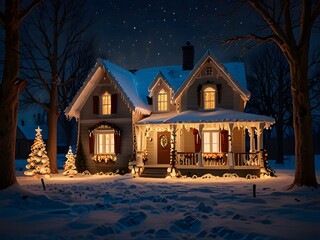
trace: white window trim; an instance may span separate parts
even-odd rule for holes
[[[157,104],[156,108],[158,112],[165,112],[169,111],[169,95],[168,91],[167,91],[163,88],[158,92],[157,99]],[[165,95],[166,95],[166,109],[164,110],[160,110],[160,104],[159,100],[160,94]],[[163,103],[165,103],[164,101]]]
[[[99,130],[94,130],[94,135],[95,139],[94,146],[94,154],[97,155],[112,154],[110,155],[115,154],[115,149],[114,134],[115,134],[114,130],[101,130],[97,129]],[[112,135],[111,143],[107,144],[113,146],[113,150],[112,148],[109,152],[100,152],[99,149],[100,142],[99,141],[99,135],[101,135],[102,134],[108,134]],[[112,143],[113,141],[113,145]],[[106,148],[105,149],[106,151]]]
[[[207,84],[202,87],[202,108],[205,110],[212,110],[216,108],[217,104],[217,89],[215,84]],[[205,108],[206,103],[205,94],[205,90],[210,87],[214,90],[214,107],[212,108]]]
[[[202,131],[202,140],[203,138],[202,145],[203,153],[211,153],[211,152],[215,153],[219,153],[221,150],[221,142],[220,131],[216,130]],[[205,137],[204,137],[206,133],[209,133],[209,140],[210,138],[209,147],[209,151],[205,151]],[[218,141],[214,144],[218,144],[217,145],[216,149],[213,149],[213,133],[218,135],[216,139]]]
[[[101,115],[110,115],[111,113],[112,102],[111,101],[111,94],[108,92],[104,92],[100,97],[100,107],[101,105],[100,110]],[[103,102],[103,97],[106,95],[108,95],[110,99],[110,104],[108,104],[109,106],[108,113],[104,113],[103,110],[104,105]]]

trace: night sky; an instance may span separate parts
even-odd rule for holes
[[[239,44],[235,44],[231,47],[222,43],[219,39],[224,39],[245,31],[253,16],[249,14],[243,9],[235,9],[230,6],[229,1],[224,0],[159,0],[155,1],[147,0],[133,0],[135,1],[121,0],[108,1],[102,0],[90,0],[88,10],[95,23],[91,28],[90,33],[95,36],[97,50],[100,57],[107,58],[111,61],[125,68],[130,69],[166,65],[180,65],[182,62],[182,52],[181,47],[189,40],[195,47],[195,60],[197,61],[209,48],[215,56],[222,62],[235,61],[239,61],[242,57],[243,47]]]

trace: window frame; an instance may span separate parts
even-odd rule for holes
[[[94,132],[94,155],[114,155],[115,153],[115,134],[114,130],[108,129],[95,129]],[[101,152],[100,147],[102,144],[103,148],[104,151],[102,151]],[[105,137],[105,138],[101,140],[100,137],[101,136]],[[107,140],[107,135],[109,135],[109,139]],[[107,144],[106,140],[107,141],[109,142]],[[100,142],[103,141],[102,143]]]
[[[103,93],[100,97],[101,107],[100,111],[102,116],[103,115],[111,115],[112,109],[112,95],[108,92]],[[104,97],[108,97],[108,100],[106,104],[104,102]],[[108,111],[104,112],[104,110],[106,105],[107,108],[105,109]]]
[[[157,111],[161,112],[165,112],[168,111],[168,101],[169,97],[168,96],[168,92],[164,89],[163,88],[158,92],[157,101]],[[161,99],[160,100],[161,96],[165,97],[165,99]]]
[[[216,108],[217,100],[217,90],[216,85],[205,85],[203,88],[203,95],[202,93],[203,101],[203,109],[206,110],[211,110]],[[206,92],[207,92],[211,93],[214,95],[208,100],[207,101]],[[211,107],[207,107],[207,102],[210,105],[214,105]],[[206,90],[210,88],[213,89],[210,92]]]
[[[203,131],[202,136],[202,145],[203,153],[220,153],[221,151],[221,142],[220,131],[216,130],[210,130],[206,131]],[[204,135],[209,134],[209,141],[207,144],[207,139]],[[207,149],[206,145],[208,145],[209,151],[206,151]],[[215,134],[215,138],[214,136]],[[215,148],[214,146],[215,144]],[[215,140],[217,141],[214,141]]]

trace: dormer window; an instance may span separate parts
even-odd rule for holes
[[[163,89],[162,88],[158,95],[158,111],[167,111],[168,109],[168,93]]]
[[[111,114],[111,95],[107,92],[105,93],[101,96],[101,112],[103,115],[107,115]]]
[[[203,92],[203,103],[204,109],[214,109],[216,106],[216,89],[211,86],[209,86],[205,88]]]

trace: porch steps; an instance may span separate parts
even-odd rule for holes
[[[140,177],[151,178],[165,178],[167,173],[167,168],[160,168],[150,167],[146,167],[144,171],[140,176]]]

